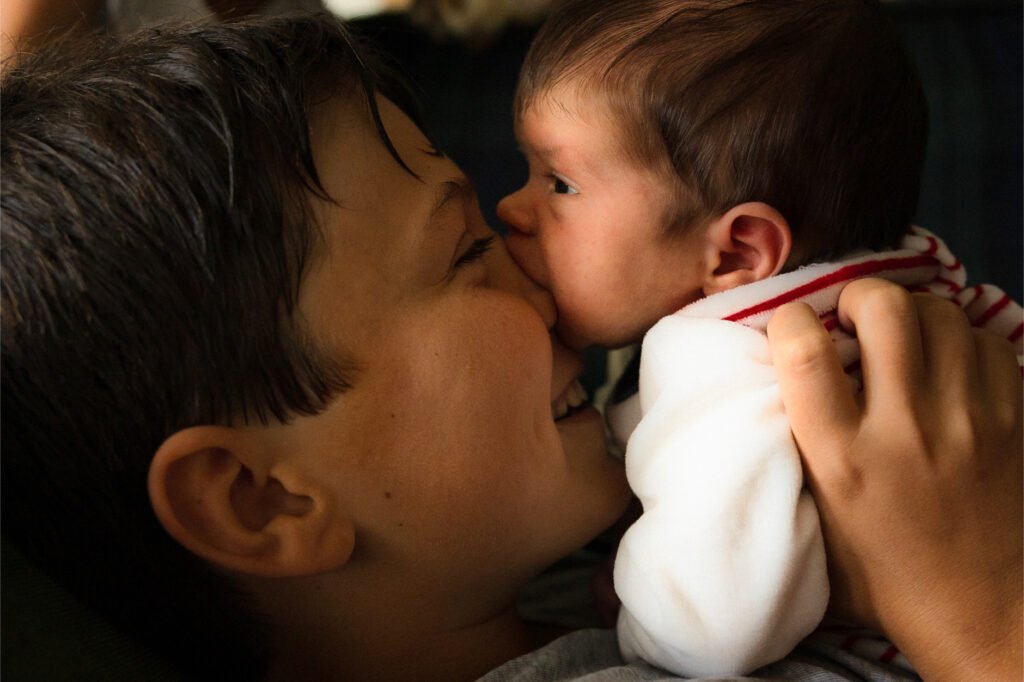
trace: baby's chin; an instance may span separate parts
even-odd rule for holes
[[[624,329],[610,329],[595,325],[582,325],[560,314],[555,326],[555,331],[560,340],[568,347],[576,351],[580,351],[595,345],[611,349],[620,348],[638,342],[642,339],[643,333]]]

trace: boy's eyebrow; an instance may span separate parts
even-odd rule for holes
[[[440,184],[435,195],[435,200],[424,224],[424,232],[430,229],[436,216],[450,203],[454,200],[466,198],[473,195],[473,190],[468,179],[461,178],[457,180],[447,180]]]

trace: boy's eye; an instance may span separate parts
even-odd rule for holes
[[[569,185],[561,178],[551,175],[552,183],[552,191],[557,194],[573,195],[578,193],[579,191]]]
[[[455,270],[479,259],[491,249],[496,237],[492,235],[487,237],[474,240],[465,251],[457,259],[454,265]]]

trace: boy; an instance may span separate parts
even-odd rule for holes
[[[319,413],[346,387],[348,370],[307,335],[297,319],[298,285],[320,241],[306,198],[324,193],[314,160],[309,120],[313,103],[329,93],[376,110],[372,92],[386,90],[393,101],[402,101],[398,88],[371,72],[346,31],[329,19],[308,18],[231,27],[169,27],[127,39],[55,46],[5,72],[2,115],[3,329],[3,534],[99,613],[178,665],[188,679],[258,678],[271,652],[263,615],[224,573],[183,550],[156,522],[146,490],[150,459],[167,434],[193,423],[261,424]]]
[[[954,299],[975,323],[1021,343],[1021,309],[994,287],[966,288],[963,267],[934,236],[910,225],[916,205],[927,130],[926,104],[914,68],[875,4],[861,1],[734,0],[686,2],[639,0],[627,2],[568,2],[548,20],[526,58],[517,95],[517,132],[531,169],[527,185],[501,202],[498,215],[510,227],[509,248],[525,270],[557,297],[560,334],[575,345],[620,346],[644,338],[639,395],[612,409],[608,418],[616,437],[627,444],[626,471],[645,512],[624,536],[615,565],[615,588],[623,604],[617,624],[622,651],[684,675],[743,674],[780,658],[817,626],[829,601],[825,557],[815,507],[802,485],[801,463],[780,403],[763,329],[774,308],[793,299],[809,302],[832,333],[849,374],[857,376],[857,344],[838,330],[834,304],[845,282],[871,274]]]

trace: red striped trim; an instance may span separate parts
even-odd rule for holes
[[[933,237],[930,236],[926,238],[929,244],[928,249],[924,253],[927,255],[932,255],[936,253],[938,249],[938,244],[937,240]]]
[[[830,332],[834,330],[838,325],[838,319],[835,317],[831,317],[823,322],[823,325],[826,330]]]
[[[961,260],[957,259],[953,264],[949,266],[945,266],[948,270],[954,272],[960,269],[962,266]]]
[[[1007,337],[1010,342],[1015,342],[1019,339],[1024,335],[1024,322],[1020,323],[1012,333]]]
[[[940,277],[936,277],[934,281],[944,284],[955,294],[960,292],[963,288],[960,284],[951,280]]]
[[[964,305],[965,308],[972,305],[980,299],[984,292],[984,287],[981,285],[976,285],[972,288],[974,295],[970,302]]]
[[[926,255],[913,256],[866,262],[847,266],[746,309],[722,318],[727,321],[738,321],[778,307],[786,303],[802,298],[820,290],[842,282],[862,278],[888,270],[906,269],[934,264],[934,259]]]
[[[886,650],[880,657],[879,660],[883,662],[888,663],[900,653],[898,649],[894,645],[890,645]]]
[[[973,326],[978,327],[982,327],[1009,304],[1011,300],[1008,295],[1004,294],[997,302],[992,305],[982,314],[979,317],[972,321]]]
[[[844,650],[851,650],[856,643],[862,639],[862,637],[858,635],[850,635],[845,637],[839,647]]]

